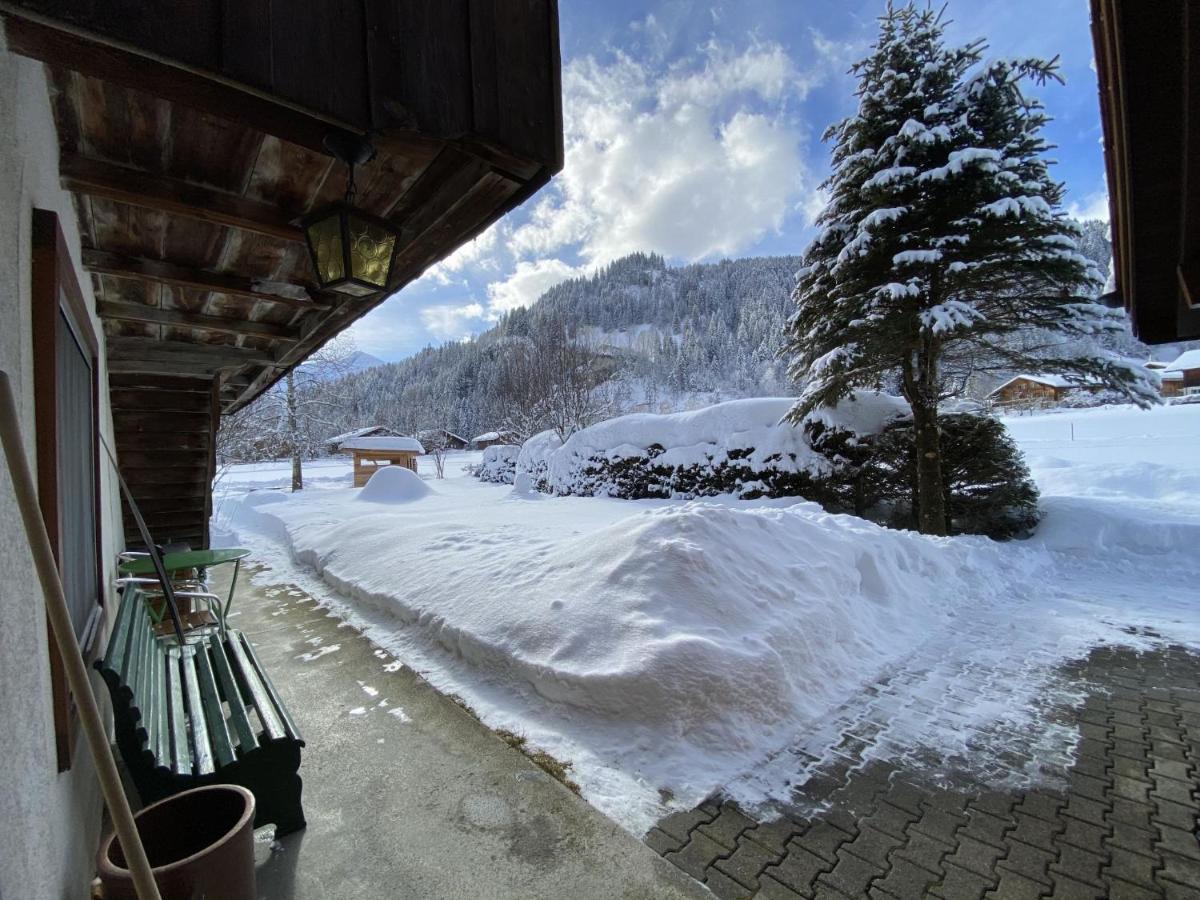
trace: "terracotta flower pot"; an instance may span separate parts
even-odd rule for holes
[[[203,898],[210,900],[256,900],[253,829],[255,798],[249,790],[235,785],[212,785],[186,791],[149,805],[134,817],[163,900]],[[105,840],[99,852],[98,869],[107,900],[136,900],[136,894],[123,852],[114,833]]]

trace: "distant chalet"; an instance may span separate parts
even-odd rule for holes
[[[521,438],[517,433],[509,430],[488,431],[473,438],[470,445],[473,450],[481,450],[491,446],[517,444],[521,443]]]
[[[1019,408],[1056,405],[1070,393],[1080,390],[1097,390],[1099,385],[1052,374],[1021,374],[1013,377],[996,388],[988,394],[988,399],[998,405]]]

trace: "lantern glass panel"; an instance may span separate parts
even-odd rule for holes
[[[315,260],[318,280],[324,285],[340,280],[346,276],[342,247],[342,237],[340,224],[341,216],[336,210],[328,216],[310,224],[308,228],[308,237]]]
[[[351,269],[350,276],[358,280],[380,287],[386,286],[396,238],[395,234],[377,224],[359,217],[351,211],[347,217],[347,227],[349,243],[349,254]]]

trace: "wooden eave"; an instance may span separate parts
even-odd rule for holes
[[[192,499],[197,484],[205,507],[187,515],[207,517],[213,434],[221,415],[246,406],[322,345],[541,188],[563,164],[556,3],[552,0],[403,0],[388,4],[200,0],[185,4],[139,4],[136,11],[80,0],[0,0],[9,50],[44,63],[58,135],[62,186],[73,194],[87,272],[105,333],[115,425],[123,458],[174,460],[175,482],[147,474],[146,503]],[[377,157],[356,170],[357,205],[399,228],[398,248],[387,288],[361,299],[318,290],[297,219],[345,194],[347,172],[324,148],[328,134],[371,134]],[[170,447],[154,422],[183,421],[170,404],[187,406],[192,417]]]
[[[1135,334],[1146,343],[1162,343],[1200,337],[1200,10],[1186,0],[1160,0],[1149,4],[1132,0],[1092,0],[1092,19],[1109,191],[1117,293],[1129,312]]]

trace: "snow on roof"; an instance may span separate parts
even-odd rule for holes
[[[385,451],[410,452],[422,454],[426,451],[419,441],[410,437],[357,437],[343,441],[340,446],[342,450]]]
[[[327,443],[334,444],[340,444],[344,441],[354,438],[366,436],[377,431],[391,431],[386,426],[376,425],[372,425],[353,430],[327,439]]]
[[[1185,370],[1200,369],[1200,349],[1187,351],[1182,354],[1166,367],[1168,372],[1181,372]]]
[[[988,395],[990,398],[1018,380],[1026,380],[1056,388],[1080,387],[1086,384],[1095,383],[1093,379],[1089,379],[1081,376],[1069,377],[1051,374],[1019,374],[1011,378],[991,391]]]
[[[479,435],[472,439],[474,443],[499,440],[512,435],[512,432],[506,431],[490,431]]]

